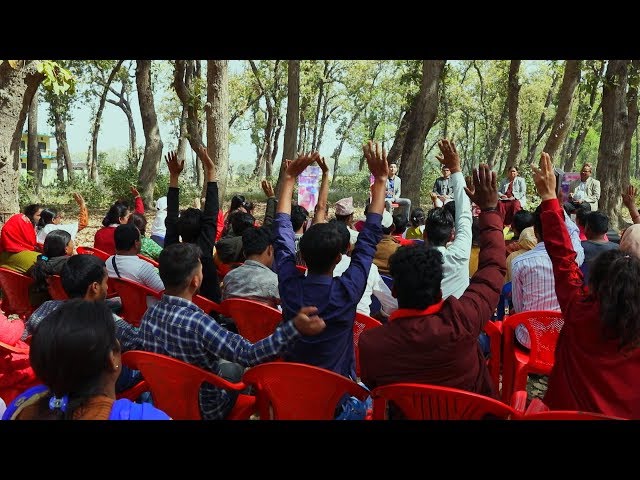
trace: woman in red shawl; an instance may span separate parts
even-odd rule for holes
[[[42,209],[39,205],[34,204],[29,206],[24,209],[24,213],[15,214],[5,223],[0,232],[0,267],[7,268],[24,274],[34,265],[39,254],[35,249],[36,245],[35,223],[39,220],[39,215]]]

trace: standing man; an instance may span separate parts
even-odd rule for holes
[[[398,170],[398,165],[392,162],[389,166],[389,176],[386,185],[386,192],[385,205],[388,212],[392,214],[392,203],[396,203],[400,206],[404,206],[406,209],[407,222],[410,220],[411,204],[411,200],[407,198],[401,198],[401,179],[396,174]]]
[[[446,203],[453,200],[453,188],[450,183],[451,170],[446,165],[442,165],[442,176],[436,179],[431,194],[432,201],[435,207],[442,207]]]
[[[588,204],[591,212],[598,210],[598,204],[601,193],[601,189],[599,181],[591,177],[592,171],[592,167],[590,163],[585,163],[582,168],[580,174],[580,180],[572,181],[569,187],[569,201],[564,203],[564,207],[570,214],[581,205]]]

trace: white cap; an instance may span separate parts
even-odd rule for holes
[[[382,227],[386,229],[390,227],[393,223],[393,218],[391,214],[386,210],[384,210],[382,216]]]

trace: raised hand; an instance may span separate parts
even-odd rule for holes
[[[371,140],[367,144],[363,145],[363,152],[367,161],[369,171],[373,174],[376,179],[382,179],[386,181],[389,174],[389,167],[387,159],[387,153],[384,148],[380,149],[380,144],[376,141],[375,146]]]
[[[436,159],[443,165],[449,168],[452,174],[461,171],[461,163],[459,155],[455,146],[452,140],[443,139],[438,142],[438,146],[442,154],[436,155]]]
[[[212,159],[211,159],[205,146],[201,144],[198,148],[196,152],[201,161],[203,165],[204,170],[208,177],[209,182],[215,174],[215,165]]]
[[[140,196],[139,192],[135,186],[133,185],[130,186],[130,191],[134,198]]]
[[[480,209],[495,208],[498,202],[497,175],[485,164],[480,164],[477,170],[473,170],[473,188],[464,187],[467,194],[472,202],[476,204]]]
[[[329,168],[327,165],[324,157],[320,157],[316,162],[322,171],[323,175],[327,174],[329,170]]]
[[[184,167],[184,160],[180,161],[178,159],[176,151],[171,151],[165,156],[165,160],[169,170],[171,176],[179,176],[182,171]]]
[[[73,197],[76,202],[79,206],[81,206],[85,204],[85,200],[84,199],[80,193],[74,192],[73,195]]]
[[[542,152],[541,155],[539,168],[532,164],[533,177],[537,190],[541,197],[542,201],[556,198],[556,179],[553,164],[551,161],[551,157],[546,152]]]
[[[635,207],[635,198],[637,193],[635,188],[633,185],[629,185],[626,190],[622,194],[622,200],[624,205],[631,211],[632,208]]]
[[[307,306],[301,308],[297,315],[293,320],[295,328],[303,335],[308,336],[318,335],[327,327],[323,319],[317,315],[318,309],[313,306]]]
[[[262,179],[261,186],[263,191],[267,197],[268,198],[275,197],[275,194],[273,188],[271,184],[268,180],[264,179],[263,181]]]
[[[310,165],[320,159],[320,154],[316,151],[312,152],[305,153],[299,153],[297,159],[293,160],[285,160],[285,173],[290,177],[294,178],[298,176]]]

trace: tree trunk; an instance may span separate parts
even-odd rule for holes
[[[420,189],[423,173],[423,150],[426,137],[435,119],[438,106],[438,85],[446,60],[424,60],[423,65],[423,76],[420,90],[412,106],[415,116],[407,131],[402,152],[402,168],[401,176],[404,180],[402,196],[411,200],[416,207],[420,205]]]
[[[23,128],[31,101],[44,76],[36,71],[38,60],[23,60],[14,69],[7,60],[0,62],[0,200],[0,224],[4,223],[9,217],[20,210],[18,199],[18,183],[20,164],[20,146]]]
[[[331,181],[332,186],[338,173],[339,163],[339,158],[343,148],[345,142],[353,126],[359,117],[361,112],[357,111],[352,117],[349,123],[343,131],[341,135],[340,140],[338,146],[334,150],[331,156],[334,160],[334,164],[333,175]]]
[[[207,60],[207,107],[206,111],[207,117],[207,149],[214,163],[216,170],[220,205],[222,205],[226,190],[229,162],[229,94],[228,71],[228,60]]]
[[[317,136],[319,124],[321,106],[324,93],[324,79],[327,74],[328,62],[326,59],[324,62],[324,71],[323,78],[319,79],[318,84],[318,95],[316,107],[315,117],[313,131],[311,149],[312,151],[316,151],[318,149],[317,144]]]
[[[199,146],[203,145],[202,138],[202,131],[198,115],[199,98],[194,98],[193,83],[198,75],[198,67],[195,60],[176,60],[174,72],[174,87],[183,107],[187,109],[187,119],[186,123],[187,129],[187,137],[192,149],[197,152]]]
[[[139,160],[137,149],[136,130],[129,100],[130,91],[130,87],[128,82],[123,81],[121,91],[118,92],[110,86],[109,90],[118,98],[117,102],[108,98],[107,101],[121,109],[127,118],[129,130],[129,164],[133,165],[137,168]]]
[[[628,184],[628,177],[623,177],[622,167],[625,142],[628,129],[628,110],[626,99],[629,60],[610,60],[607,69],[603,86],[602,105],[602,128],[598,153],[597,170],[598,178],[601,184],[601,195],[598,207],[609,217],[612,228],[625,225],[619,213],[620,209],[622,186]]]
[[[546,120],[546,111],[551,103],[556,85],[560,75],[555,74],[552,79],[552,83],[549,89],[541,114],[537,130],[533,142],[529,143],[527,156],[525,164],[530,165],[533,161],[534,156],[536,152],[537,146],[552,124],[552,120]]]
[[[287,107],[282,159],[275,189],[276,195],[279,194],[284,173],[285,163],[286,159],[296,159],[296,150],[297,140],[296,136],[299,126],[299,98],[300,76],[300,60],[288,60],[288,84]]]
[[[629,86],[626,97],[628,113],[628,122],[623,153],[621,173],[624,183],[623,185],[627,185],[630,179],[631,173],[630,165],[631,161],[632,139],[638,123],[638,118],[639,114],[638,109],[638,79],[640,61],[634,59],[629,66],[629,71],[628,76],[629,82]]]
[[[403,115],[395,135],[394,141],[388,154],[387,158],[389,163],[397,163],[399,167],[401,156],[403,150],[407,132],[410,126],[412,119],[412,104]]]
[[[571,119],[570,114],[575,90],[580,80],[581,72],[581,61],[577,60],[566,60],[565,69],[562,83],[560,89],[557,109],[550,134],[544,147],[544,152],[548,153],[555,163],[555,156],[558,154],[567,135],[570,130]]]
[[[155,181],[162,156],[163,143],[161,139],[154,102],[153,91],[151,81],[151,60],[137,60],[136,75],[136,82],[138,93],[138,98],[145,140],[145,146],[143,159],[139,174],[138,183],[141,188],[141,196],[146,207],[152,205]]]
[[[36,193],[39,194],[41,183],[42,160],[38,143],[38,133],[37,129],[38,121],[38,114],[39,94],[37,89],[31,101],[28,118],[27,162],[27,172],[31,174],[34,182]]]
[[[67,179],[71,181],[74,177],[72,159],[69,151],[66,133],[66,123],[64,119],[60,114],[57,108],[54,107],[53,111],[54,121],[54,129],[57,146],[57,150],[56,154],[58,166],[58,178],[60,181],[64,181],[64,172],[65,166],[67,171]]]
[[[187,130],[187,107],[183,105],[179,126],[179,135],[176,154],[179,161],[184,161],[186,166],[188,165],[187,158],[188,133]],[[193,179],[196,183],[196,185],[201,185],[199,177],[200,172],[197,165],[193,164]]]
[[[640,144],[638,126],[636,126],[636,130],[635,161],[635,167],[634,176],[637,178],[640,174]]]
[[[124,61],[120,59],[111,72],[106,83],[102,94],[100,98],[98,109],[96,113],[93,126],[91,132],[92,140],[89,152],[90,156],[87,161],[88,175],[92,181],[97,182],[98,178],[98,151],[97,146],[101,120],[105,105],[110,86]]]
[[[510,65],[508,94],[509,124],[510,146],[504,174],[506,175],[506,169],[519,164],[519,157],[522,146],[522,130],[518,104],[519,106],[519,94],[521,86],[519,83],[519,72],[521,60],[512,60]]]
[[[505,126],[508,116],[508,102],[509,101],[505,100],[504,106],[498,123],[496,127],[495,135],[493,140],[490,144],[489,151],[487,152],[488,160],[488,165],[492,170],[496,162],[499,157],[501,149],[501,142],[503,137],[505,133]]]

